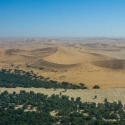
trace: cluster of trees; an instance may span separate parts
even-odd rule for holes
[[[54,125],[58,124],[63,125],[114,125],[125,125],[125,112],[124,112],[122,103],[119,100],[118,104],[117,102],[110,103],[106,100],[105,99],[104,103],[98,103],[96,106],[96,103],[92,103],[82,102],[81,101],[80,97],[77,97],[76,99],[72,97],[70,100],[68,96],[61,95],[61,96],[52,94],[50,98],[48,96],[41,93],[34,93],[33,91],[27,92],[23,90],[18,94],[14,92],[10,94],[6,91],[2,92],[0,95],[0,125],[12,125],[16,124],[21,125]],[[55,113],[55,115],[50,114],[53,110]],[[32,109],[36,109],[35,111]]]
[[[46,88],[52,88],[56,89],[57,88],[72,89],[87,89],[87,88],[84,84],[78,85],[73,84],[71,83],[65,82],[59,83],[56,81],[51,80],[47,80],[42,76],[37,76],[37,75],[32,72],[34,71],[28,72],[21,70],[19,70],[15,69],[12,73],[11,69],[7,70],[6,69],[2,69],[0,72],[0,87],[12,88],[19,87],[26,87],[24,88],[30,87],[41,88],[39,87]]]

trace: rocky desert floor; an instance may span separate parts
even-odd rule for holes
[[[83,101],[88,101],[103,102],[106,97],[110,101],[115,101],[122,100],[124,104],[125,88],[125,39],[121,38],[120,39],[112,38],[60,38],[54,39],[46,38],[0,38],[0,68],[15,69],[15,68],[20,70],[31,71],[31,70],[38,75],[42,75],[46,78],[58,81],[59,82],[65,81],[70,83],[77,84],[84,83],[90,90],[68,90],[62,93],[67,95],[71,97],[71,96],[76,97],[80,96]],[[36,92],[42,92],[49,95],[51,93],[55,94],[59,94],[61,90],[57,90],[55,91],[51,90],[30,88],[26,90],[28,91],[32,90]],[[100,85],[100,90],[94,90],[91,88],[95,85]],[[22,88],[11,89],[11,88],[7,91],[17,91]],[[95,95],[97,95],[97,99],[93,99]],[[5,88],[1,88],[2,92]]]

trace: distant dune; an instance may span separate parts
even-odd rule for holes
[[[14,54],[21,53],[26,53],[26,50],[18,49],[9,49],[4,52],[9,55],[16,53]]]

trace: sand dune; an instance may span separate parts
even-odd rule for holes
[[[6,67],[9,68],[15,68],[19,65],[21,66],[18,69],[29,71],[33,70],[37,75],[41,75],[45,77],[45,78],[49,77],[50,79],[59,81],[60,82],[65,81],[76,84],[83,83],[88,87],[91,88],[95,85],[99,85],[102,89],[105,88],[118,88],[125,87],[124,80],[125,82],[125,61],[122,59],[125,59],[125,41],[121,42],[120,41],[104,39],[105,40],[95,39],[83,39],[85,40],[79,39],[74,39],[76,40],[70,39],[65,40],[61,39],[35,39],[31,39],[25,38],[27,39],[10,39],[10,41],[5,39],[0,42],[0,68]],[[41,70],[40,71],[40,67],[45,67]],[[11,63],[15,66],[12,67]],[[112,41],[114,42],[109,42]]]
[[[94,48],[109,48],[107,49],[111,48],[109,49],[119,48],[119,47],[113,44],[109,44],[101,43],[95,43],[93,44],[85,44],[86,46]]]
[[[57,47],[49,47],[45,48],[37,49],[32,50],[32,52],[40,52],[53,53],[57,50]]]
[[[99,43],[86,43],[88,44],[84,44],[83,46],[85,50],[90,50],[88,51],[93,50],[100,50],[103,51],[101,50],[106,51],[120,51],[121,49],[122,48],[118,46],[113,43],[113,44]]]
[[[5,51],[5,55],[6,54],[10,55],[19,53],[22,54],[20,53],[25,53],[25,55],[27,51],[22,49],[9,49]]]
[[[81,52],[70,48],[64,47],[58,47],[56,52],[53,54],[44,58],[45,61],[46,59],[46,61],[58,64],[75,64],[89,61],[96,60],[104,60],[106,57],[107,59],[109,58],[105,56],[101,56],[98,54],[93,54],[85,52]]]
[[[58,64],[74,64],[79,63],[83,61],[84,61],[83,54],[77,51],[70,49],[69,49],[65,47],[58,47],[56,52],[53,54],[44,58],[46,61]]]

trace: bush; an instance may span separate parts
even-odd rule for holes
[[[44,70],[45,68],[44,67],[40,67],[39,70]]]
[[[101,88],[97,85],[96,85],[92,88],[94,89],[98,89]]]

